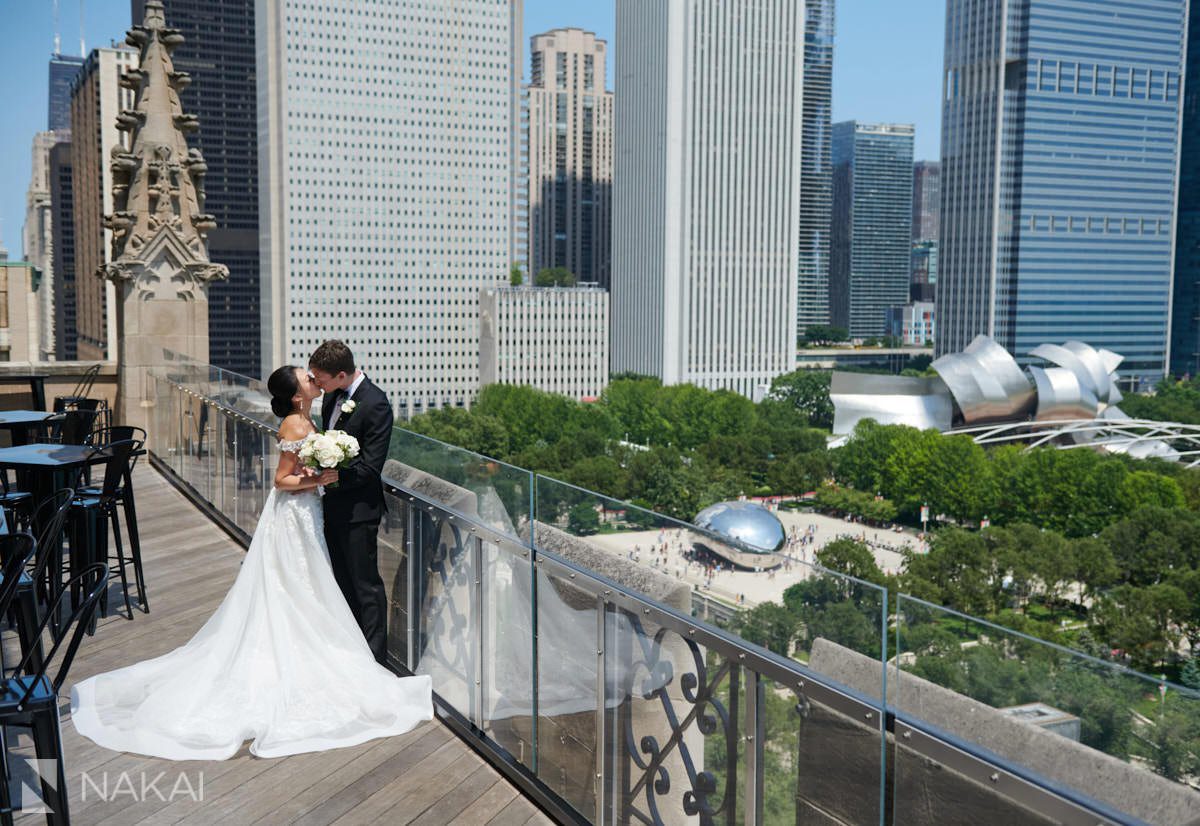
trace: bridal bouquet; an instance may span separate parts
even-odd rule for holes
[[[317,470],[324,469],[345,468],[351,460],[359,454],[360,447],[356,438],[342,431],[336,430],[328,430],[320,433],[313,433],[307,436],[299,451],[299,458],[305,466]],[[336,487],[336,482],[328,487]]]

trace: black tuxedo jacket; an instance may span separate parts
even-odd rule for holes
[[[326,489],[323,502],[326,521],[344,524],[380,521],[386,511],[381,474],[387,457],[393,425],[393,412],[386,395],[365,376],[351,399],[357,404],[352,414],[341,413],[335,428],[357,438],[360,446],[360,454],[340,471],[338,486]],[[322,429],[329,429],[335,408],[333,393],[325,393],[321,410]],[[336,405],[341,405],[345,400],[340,398]]]

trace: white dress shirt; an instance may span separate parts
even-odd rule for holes
[[[330,419],[329,429],[335,429],[337,423],[342,413],[341,406],[346,400],[352,399],[355,393],[365,378],[365,374],[361,370],[357,370],[355,378],[349,387],[346,389],[344,397],[339,397],[337,401],[332,415]]]

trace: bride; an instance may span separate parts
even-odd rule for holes
[[[71,718],[77,731],[105,748],[176,760],[225,760],[235,755],[247,739],[253,739],[248,751],[258,757],[274,757],[354,745],[371,739],[400,734],[433,717],[429,675],[401,678],[377,663],[336,582],[323,532],[323,516],[318,487],[337,481],[336,469],[315,474],[300,464],[297,453],[304,438],[315,430],[310,415],[311,404],[321,391],[305,369],[288,366],[274,371],[268,382],[273,411],[283,419],[280,428],[280,459],[273,484],[239,573],[220,606],[190,641],[170,653],[81,681],[71,688]]]

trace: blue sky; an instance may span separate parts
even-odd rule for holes
[[[941,0],[838,0],[834,79],[834,118],[916,124],[916,159],[937,159],[939,151],[940,107],[944,4]],[[15,258],[20,255],[25,193],[29,182],[31,141],[34,133],[46,127],[47,61],[53,46],[54,23],[51,0],[0,0],[0,19],[6,23],[6,47],[0,51],[0,159],[0,239]],[[526,36],[563,25],[589,29],[612,43],[613,0],[525,0],[525,32]],[[121,39],[130,22],[130,0],[86,0],[83,28],[87,48]],[[78,0],[61,0],[60,29],[64,53],[75,54],[79,51],[80,19]]]

